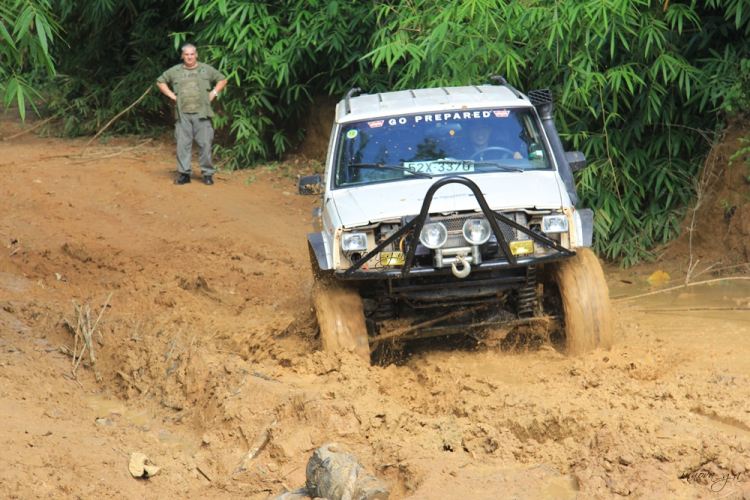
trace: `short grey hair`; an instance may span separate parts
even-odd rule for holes
[[[197,54],[197,48],[194,44],[190,43],[185,43],[181,48],[181,54],[183,53],[185,49],[190,48],[194,49],[196,52]]]

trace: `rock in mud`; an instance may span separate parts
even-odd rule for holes
[[[347,452],[341,444],[331,443],[318,448],[308,462],[306,470],[306,484],[308,493],[312,498],[319,497],[330,500],[387,500],[390,494],[387,484],[383,481],[367,473],[363,465],[351,454]]]
[[[129,472],[135,477],[151,477],[157,474],[160,470],[160,468],[154,465],[146,455],[135,451],[131,456],[129,464]]]

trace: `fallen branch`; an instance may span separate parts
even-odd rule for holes
[[[746,267],[747,269],[748,264],[745,263],[741,264],[722,267],[713,270],[714,273],[716,273],[730,269],[741,267]],[[721,263],[721,261],[717,261],[717,262],[705,269],[694,275],[693,278],[697,278],[698,276],[711,270],[716,265]]]
[[[34,130],[44,124],[52,120],[58,116],[58,114],[56,114],[26,130],[7,138],[1,139],[4,141],[10,140],[30,132]],[[74,103],[63,110],[63,112],[68,110],[74,107],[80,103]]]
[[[90,306],[86,305],[84,314],[84,308],[78,305],[75,300],[72,301],[75,309],[78,314],[78,321],[75,336],[75,341],[74,348],[72,353],[73,359],[72,375],[77,379],[76,371],[87,348],[88,349],[90,360],[94,369],[97,382],[101,382],[103,379],[96,365],[96,360],[92,340],[93,334],[96,330],[104,311],[108,305],[113,293],[110,293],[93,326],[91,324]],[[79,337],[80,334],[83,338],[83,345],[80,353],[76,354]],[[99,343],[103,346],[103,338],[99,331]]]
[[[455,311],[445,315],[414,325],[402,328],[370,339],[370,343],[402,336],[417,330],[454,317],[472,310],[470,309],[466,310]]]
[[[7,138],[3,138],[2,141],[7,141],[15,138],[30,132],[36,129],[55,118],[55,116],[52,116],[47,119],[28,129],[24,131]]]
[[[238,467],[234,473],[241,472],[247,470],[246,466],[248,462],[258,455],[259,453],[268,442],[270,438],[270,428],[277,423],[275,421],[265,428],[254,442],[250,449],[240,462]]]
[[[172,346],[170,350],[165,356],[165,361],[168,360],[174,350],[174,349],[181,334],[182,329],[180,328],[176,337],[172,344]]]
[[[92,330],[92,332],[96,329],[104,311],[108,305],[109,302],[113,294],[113,292],[111,292],[106,301],[104,306],[103,306],[97,319]],[[99,343],[103,345],[103,340]],[[100,334],[100,339],[101,337],[101,332]]]
[[[727,277],[725,278],[720,278],[709,280],[702,281],[698,282],[693,282],[683,285],[672,287],[665,289],[629,297],[617,300],[613,300],[610,302],[615,303],[633,300],[639,298],[667,292],[685,288],[690,286],[694,286],[709,283],[722,281],[739,280],[750,280],[750,277]]]
[[[153,89],[150,86],[144,93],[141,97],[128,107],[113,118],[101,129],[97,133],[90,141],[86,144],[81,152],[81,156],[92,142],[102,133],[115,121],[121,116],[132,108],[145,98],[148,93]]]
[[[150,138],[137,145],[133,147],[122,149],[116,153],[108,154],[104,156],[99,156],[76,163],[78,165],[94,162],[120,155],[125,152],[131,151],[140,147],[154,140]],[[70,158],[83,156],[81,155],[74,155],[72,156],[67,156]],[[139,159],[137,158],[127,158],[130,159]]]
[[[642,312],[684,312],[707,311],[750,311],[750,307],[694,307],[692,308],[679,308],[657,309],[643,309]]]

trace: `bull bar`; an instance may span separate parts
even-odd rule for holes
[[[453,183],[462,184],[472,191],[496,238],[499,246],[506,258],[506,262],[484,262],[475,267],[480,270],[489,270],[499,268],[518,267],[575,256],[575,252],[565,248],[547,236],[537,233],[498,213],[491,210],[478,186],[471,180],[462,176],[448,176],[438,180],[428,189],[419,214],[408,222],[374,249],[353,263],[351,267],[342,273],[336,272],[337,277],[344,279],[379,278],[405,278],[410,276],[420,235],[429,215],[429,210],[435,193],[443,186]],[[378,271],[360,271],[360,267],[411,230],[415,236],[411,238],[402,268],[398,270]],[[527,235],[533,240],[557,250],[559,254],[519,259],[511,252],[509,245],[501,231],[498,220]],[[446,274],[447,270],[416,268],[413,274],[420,275]]]

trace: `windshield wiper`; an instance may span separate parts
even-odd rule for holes
[[[472,165],[489,166],[493,166],[501,169],[506,171],[519,172],[523,172],[524,169],[513,167],[506,166],[499,163],[498,162],[488,161],[460,160],[458,159],[443,159],[430,162],[432,163],[456,163]]]
[[[379,168],[397,170],[411,173],[414,177],[420,177],[432,179],[434,177],[425,173],[415,171],[411,169],[401,166],[384,164],[372,163],[355,163],[353,164],[349,164],[348,167],[361,168]]]

